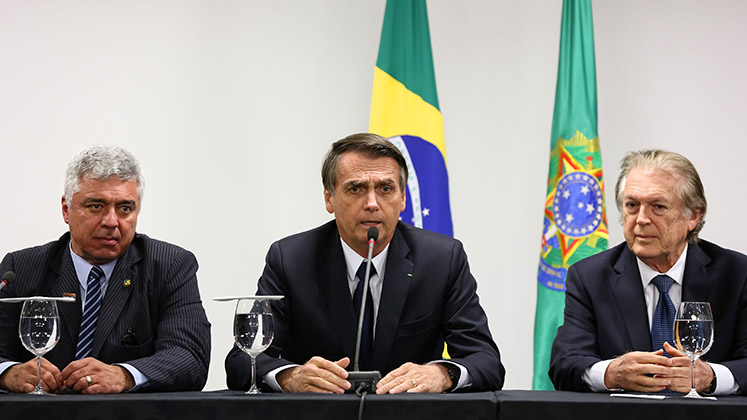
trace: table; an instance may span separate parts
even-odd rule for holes
[[[613,397],[605,393],[581,393],[554,391],[523,391],[514,390],[497,392],[498,420],[514,420],[518,419],[539,420],[592,420],[601,419],[605,420],[626,419],[644,420],[651,419],[661,420],[668,419],[695,419],[700,420],[747,419],[747,398],[736,396],[719,397],[717,401],[700,401],[682,398],[678,396],[668,397],[663,400],[656,400]]]
[[[147,419],[176,420],[199,420],[252,419],[265,420],[280,419],[284,420],[357,419],[360,399],[356,395],[282,394],[246,395],[238,391],[218,391],[212,392],[144,393],[113,395],[77,395],[71,394],[48,396],[5,394],[0,395],[0,419],[64,420],[69,419],[143,420]],[[370,395],[365,398],[363,419],[414,420],[449,419],[496,420],[496,394],[492,392],[440,395]]]
[[[541,420],[690,419],[704,420],[717,419],[747,419],[747,397],[720,397],[718,401],[694,401],[674,397],[663,400],[650,400],[612,397],[608,394],[575,393],[569,392],[508,390],[496,392],[432,395],[372,395],[366,397],[363,419],[406,420],[513,420],[518,419]],[[229,419],[288,420],[354,420],[358,418],[359,397],[352,395],[282,394],[245,395],[237,391],[216,391],[210,392],[154,393],[91,396],[77,395],[36,396],[11,394],[0,394],[0,419],[86,420],[91,419],[124,420],[158,419],[163,420],[225,420]]]

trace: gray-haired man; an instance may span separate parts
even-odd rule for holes
[[[113,146],[93,146],[78,153],[68,165],[62,207],[63,218],[70,228],[60,239],[43,245],[10,253],[0,262],[0,272],[14,271],[17,280],[0,292],[0,297],[49,296],[76,294],[76,303],[62,303],[58,305],[61,322],[60,341],[42,360],[42,380],[44,389],[50,392],[75,391],[85,393],[117,393],[137,389],[168,391],[201,389],[206,382],[210,351],[210,326],[200,299],[196,276],[198,265],[193,253],[135,232],[140,209],[144,183],[137,160],[128,152]],[[0,389],[13,392],[30,392],[37,380],[36,361],[22,346],[17,334],[20,304],[0,304]]]

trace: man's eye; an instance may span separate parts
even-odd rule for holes
[[[88,207],[93,210],[98,210],[103,206],[100,204],[90,204]]]
[[[392,191],[392,187],[388,186],[384,186],[383,188],[382,186],[382,191],[386,193],[390,192]]]
[[[121,209],[122,212],[126,213],[130,213],[132,211],[132,207],[128,206],[122,206]]]
[[[356,193],[360,191],[360,188],[356,186],[350,188],[350,192]]]

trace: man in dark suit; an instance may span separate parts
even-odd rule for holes
[[[378,384],[377,393],[418,392],[440,392],[457,389],[478,390],[501,390],[505,373],[497,348],[490,335],[485,314],[476,295],[476,282],[472,276],[461,243],[453,238],[412,227],[397,220],[405,206],[407,167],[404,158],[394,145],[376,134],[356,134],[334,143],[325,160],[322,170],[326,210],[335,215],[335,220],[310,231],[291,236],[274,243],[268,252],[265,269],[258,283],[259,294],[283,295],[284,299],[272,303],[275,337],[270,348],[257,358],[258,375],[267,387],[288,392],[300,391],[341,393],[350,388],[347,371],[354,356],[358,321],[352,301],[363,274],[355,274],[368,255],[367,231],[373,225],[380,232],[373,251],[370,288],[375,318],[373,341],[370,351],[361,349],[361,370],[380,370],[384,376]],[[247,389],[251,381],[249,357],[234,346],[226,360],[227,382],[231,389]],[[444,342],[448,344],[449,360],[440,360]],[[366,353],[370,354],[370,360],[363,360]]]
[[[695,365],[695,385],[698,392],[721,394],[747,393],[747,256],[698,239],[698,234],[704,224],[706,201],[701,181],[691,162],[679,154],[656,150],[629,153],[624,159],[616,188],[617,207],[620,211],[626,243],[576,263],[568,271],[564,321],[553,344],[549,374],[556,388],[561,390],[594,391],[626,390],[644,392],[656,392],[666,389],[681,392],[690,391],[690,360],[686,355],[672,346],[672,319],[667,322],[666,307],[673,309],[682,301],[711,302],[715,333],[712,347]],[[662,325],[664,333],[655,332],[654,325]],[[657,342],[657,336],[666,339],[664,343]]]
[[[143,190],[143,181],[138,163],[130,153],[117,147],[96,146],[80,151],[68,166],[61,212],[70,230],[58,240],[44,245],[9,253],[0,264],[0,272],[13,271],[17,280],[1,292],[0,297],[48,296],[77,295],[76,303],[58,303],[61,325],[60,341],[44,356],[42,377],[44,389],[49,392],[116,393],[137,389],[165,391],[200,390],[206,382],[210,352],[210,326],[200,299],[196,276],[198,265],[193,254],[177,246],[155,240],[135,232]],[[36,360],[22,346],[18,337],[19,304],[0,303],[0,389],[16,392],[30,392],[37,382]]]

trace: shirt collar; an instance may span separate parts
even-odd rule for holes
[[[667,273],[660,273],[648,266],[640,259],[636,257],[641,278],[644,288],[647,287],[654,277],[664,274],[673,279],[677,284],[682,285],[684,270],[688,248],[688,244],[686,244],[685,248],[677,261]]]
[[[88,262],[72,250],[71,242],[70,240],[69,245],[71,258],[74,265],[79,282],[84,285],[87,285],[87,281],[91,268],[94,266]],[[119,258],[99,266],[103,271],[105,275],[105,281],[102,282],[108,281],[110,279],[117,262]]]
[[[366,260],[355,251],[340,237],[340,240],[345,258],[347,267],[348,279],[354,279],[357,271],[362,261]],[[376,275],[383,280],[386,264],[386,257],[388,254],[389,243],[384,249],[383,251],[376,256],[372,258],[372,263],[376,270]]]

